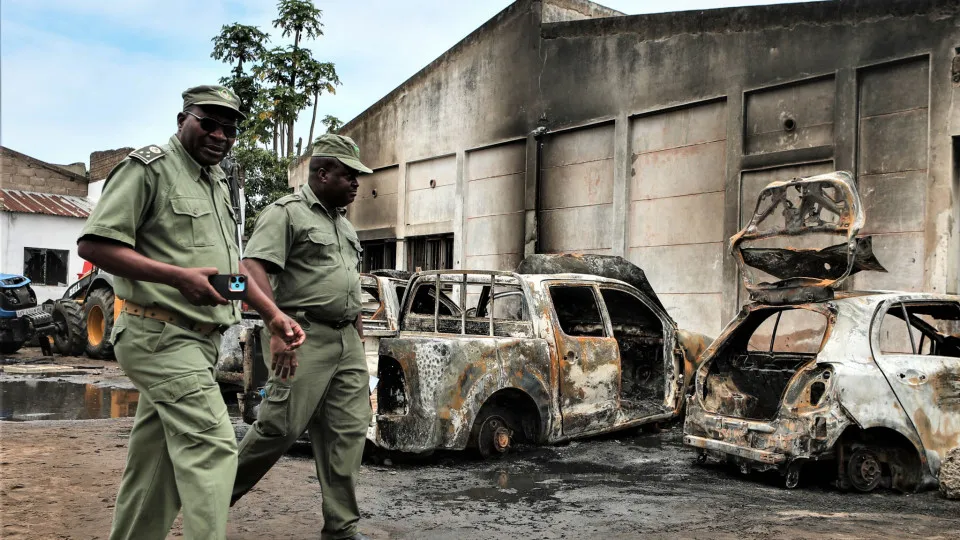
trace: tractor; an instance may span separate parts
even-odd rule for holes
[[[73,356],[85,354],[91,358],[104,359],[113,359],[112,345],[109,339],[115,320],[121,310],[120,301],[115,298],[113,286],[113,276],[86,262],[83,271],[78,280],[69,287],[62,298],[53,303],[52,315],[59,330],[54,336],[54,346],[60,354]]]

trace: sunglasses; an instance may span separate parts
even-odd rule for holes
[[[197,119],[200,125],[201,129],[209,133],[213,133],[219,128],[226,138],[235,139],[240,132],[240,128],[234,124],[224,124],[218,121],[208,117],[201,117],[189,111],[184,111],[185,113],[190,115]]]

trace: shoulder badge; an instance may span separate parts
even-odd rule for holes
[[[300,193],[293,194],[287,195],[276,200],[273,204],[280,206],[284,206],[292,202],[298,201],[302,200]]]
[[[129,157],[136,159],[146,165],[151,163],[161,158],[165,155],[165,151],[160,146],[154,145],[150,145],[134,151],[129,154]]]

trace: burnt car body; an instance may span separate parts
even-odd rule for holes
[[[753,219],[731,242],[751,300],[704,353],[686,411],[683,442],[699,450],[701,460],[713,457],[739,464],[742,470],[776,470],[784,475],[787,488],[797,486],[804,463],[827,460],[834,463],[839,488],[868,492],[882,485],[909,492],[934,482],[947,451],[960,445],[960,297],[928,293],[836,291],[847,276],[862,270],[884,271],[872,253],[870,239],[856,236],[865,220],[853,179],[847,172],[769,184],[761,193]],[[783,247],[838,236],[844,242],[821,249]]]
[[[408,286],[398,337],[380,341],[376,444],[385,449],[425,454],[436,449],[462,450],[474,446],[484,457],[504,453],[515,440],[545,444],[668,420],[680,415],[695,360],[708,341],[703,335],[680,331],[655,297],[624,281],[586,274],[535,274],[512,272],[456,270],[415,273]],[[600,256],[578,256],[567,261],[599,260]],[[550,264],[528,265],[527,271],[548,268]],[[549,262],[551,256],[535,256]]]

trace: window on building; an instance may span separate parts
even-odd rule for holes
[[[68,250],[62,250],[38,248],[24,248],[24,275],[36,284],[40,285],[67,286],[67,275],[69,255]]]
[[[453,234],[445,235],[414,237],[407,239],[407,269],[411,271],[422,270],[441,270],[453,268]]]
[[[373,241],[360,242],[363,249],[361,268],[361,272],[368,273],[376,270],[396,268],[396,240],[377,240]]]

